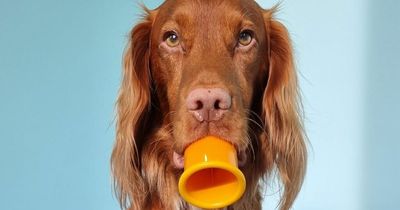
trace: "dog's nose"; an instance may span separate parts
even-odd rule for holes
[[[193,114],[196,119],[201,122],[206,121],[218,121],[223,117],[224,113],[228,111],[231,107],[231,97],[228,92],[220,88],[198,88],[191,91],[188,96],[186,102],[187,107],[189,111]]]

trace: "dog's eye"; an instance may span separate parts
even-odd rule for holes
[[[243,31],[239,34],[238,43],[243,46],[246,46],[250,44],[253,38],[252,32],[248,30],[244,30],[246,31]]]
[[[165,36],[165,40],[166,44],[170,47],[175,47],[179,45],[180,41],[178,35],[174,32],[167,32]]]

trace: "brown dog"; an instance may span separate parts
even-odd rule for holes
[[[146,15],[143,20],[133,28],[125,55],[123,78],[117,103],[117,122],[116,141],[111,161],[116,191],[122,208],[134,210],[161,209],[172,210],[193,208],[180,198],[177,188],[177,181],[182,172],[183,162],[182,154],[186,146],[204,136],[213,135],[231,142],[237,149],[240,168],[245,175],[247,184],[245,193],[241,199],[226,209],[245,210],[254,210],[261,209],[263,184],[274,170],[278,173],[283,186],[280,208],[286,210],[292,205],[301,187],[305,172],[306,158],[305,136],[302,125],[296,73],[294,69],[292,50],[288,33],[284,26],[273,18],[274,9],[264,10],[253,0],[166,0],[160,7],[151,11],[146,9]]]

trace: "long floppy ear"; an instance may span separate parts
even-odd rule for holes
[[[301,106],[298,90],[297,78],[294,66],[292,47],[288,32],[284,26],[273,18],[275,8],[264,12],[264,18],[268,44],[266,64],[268,72],[268,78],[265,90],[263,94],[262,109],[262,114],[267,132],[267,136],[264,143],[268,145],[264,149],[264,157],[271,158],[280,176],[284,189],[280,203],[280,209],[285,210],[289,209],[292,205],[302,185],[305,173],[307,153],[305,143],[305,135],[303,130]]]
[[[149,10],[145,9],[147,13],[143,20],[133,28],[130,34],[130,39],[125,52],[124,59],[124,65],[122,82],[116,104],[117,113],[116,120],[116,140],[111,158],[111,167],[113,175],[115,192],[123,209],[131,208],[136,209],[141,209],[147,192],[147,187],[141,176],[140,167],[140,152],[144,139],[144,135],[143,131],[146,126],[146,122],[150,111],[151,90],[151,86],[149,64],[149,51],[150,37],[153,19],[153,15]]]

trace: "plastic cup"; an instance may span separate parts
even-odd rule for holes
[[[228,206],[238,200],[244,194],[246,183],[244,175],[238,168],[237,154],[233,145],[228,142],[212,136],[208,136],[193,143],[187,147],[184,153],[184,171],[179,180],[179,191],[181,195],[186,201],[195,206],[207,209],[220,208]]]

